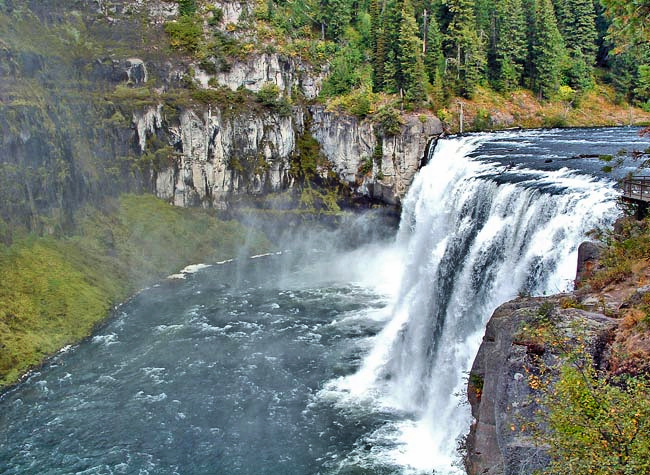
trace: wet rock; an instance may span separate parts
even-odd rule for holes
[[[589,241],[581,243],[578,249],[577,267],[576,278],[576,283],[583,281],[591,275],[595,270],[603,248],[600,244]]]

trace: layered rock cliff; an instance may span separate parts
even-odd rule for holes
[[[3,17],[0,74],[2,78],[0,180],[4,187],[3,221],[28,223],[43,230],[42,216],[66,215],[89,199],[98,200],[102,195],[145,189],[179,206],[226,207],[231,197],[289,190],[297,184],[296,162],[300,160],[299,140],[313,136],[322,150],[318,174],[346,185],[354,196],[397,205],[423,160],[427,143],[442,130],[440,121],[432,115],[406,116],[400,133],[384,137],[372,119],[363,120],[341,113],[328,112],[314,102],[328,69],[278,52],[248,52],[237,56],[213,58],[202,62],[171,48],[162,25],[179,17],[176,1],[79,0],[72,2],[49,0],[42,2],[5,2],[0,10]],[[245,47],[252,30],[245,28],[253,8],[252,2],[209,2],[222,12],[220,35]],[[278,92],[276,98],[261,97],[264,88]]]

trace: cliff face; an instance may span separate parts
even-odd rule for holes
[[[296,185],[295,162],[300,160],[299,138],[314,136],[328,164],[317,169],[320,175],[347,184],[353,195],[392,204],[398,203],[420,165],[429,139],[443,131],[435,116],[407,117],[400,135],[379,139],[375,124],[338,113],[330,113],[313,104],[327,71],[298,59],[275,52],[255,53],[204,64],[168,47],[169,41],[162,25],[178,16],[176,1],[119,1],[79,0],[74,2],[48,1],[24,3],[6,1],[0,9],[2,34],[0,72],[1,81],[0,126],[3,132],[0,144],[0,182],[4,188],[1,218],[6,222],[20,222],[43,227],[36,222],[43,215],[67,214],[87,200],[122,191],[147,190],[179,206],[226,207],[230,196],[284,191]],[[224,15],[220,22],[224,34],[246,46],[252,2],[214,2]],[[278,96],[264,102],[259,91],[273,86]],[[383,141],[381,158],[372,155],[378,140]]]
[[[355,117],[326,112],[319,105],[305,109],[296,106],[290,115],[284,116],[268,112],[253,112],[227,116],[219,109],[188,109],[181,111],[179,123],[165,127],[156,107],[134,118],[135,128],[140,132],[138,141],[144,149],[147,134],[161,132],[179,152],[172,165],[156,172],[154,190],[157,195],[180,206],[204,206],[225,207],[229,196],[240,194],[260,194],[285,190],[293,186],[295,180],[291,173],[292,162],[298,152],[296,147],[297,139],[305,133],[310,133],[320,145],[322,153],[329,163],[327,170],[321,170],[323,177],[330,170],[357,195],[394,205],[402,198],[421,164],[429,141],[442,131],[440,121],[430,116],[424,121],[409,115],[400,135],[387,138],[378,138],[372,121],[361,121]],[[379,139],[383,142],[381,160],[371,158]],[[372,163],[371,169],[364,172],[361,167],[367,162]]]
[[[426,116],[407,115],[400,134],[383,138],[372,121],[361,121],[356,118],[326,111],[318,106],[312,109],[313,120],[310,130],[314,137],[321,145],[323,152],[340,178],[349,184],[360,194],[395,205],[406,192],[415,174],[424,161],[427,147],[432,138],[442,133],[442,125],[438,119],[430,115]],[[367,161],[372,165],[366,173],[360,173],[360,165]],[[381,158],[372,157],[379,142],[381,146]]]
[[[296,135],[301,133],[303,127],[301,111],[297,110],[294,116],[282,117],[271,114],[244,114],[226,118],[219,109],[205,111],[188,109],[181,113],[178,125],[172,125],[166,130],[175,148],[182,151],[170,166],[157,172],[154,190],[159,197],[170,200],[176,206],[207,206],[224,207],[228,196],[234,194],[257,194],[280,191],[291,186],[293,181],[290,175],[291,157],[296,145]]]
[[[554,325],[554,330],[559,337],[575,340],[577,327],[583,328],[587,347],[596,362],[602,361],[606,337],[617,324],[616,320],[606,316],[585,298],[587,310],[574,308],[563,308],[563,302],[575,302],[574,294],[540,298],[520,298],[502,305],[493,314],[486,328],[486,332],[470,373],[468,389],[468,395],[474,419],[467,441],[466,467],[470,475],[530,474],[545,467],[550,462],[543,446],[538,445],[532,435],[531,426],[537,419],[536,413],[540,410],[540,388],[533,377],[539,376],[539,368],[556,368],[561,356],[559,350],[536,333],[541,323]]]

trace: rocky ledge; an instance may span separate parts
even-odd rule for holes
[[[582,309],[572,307],[562,308],[568,305],[579,305],[573,293],[543,298],[521,298],[505,303],[496,310],[488,323],[482,343],[470,373],[468,395],[474,419],[467,441],[466,467],[469,474],[499,475],[504,474],[530,474],[548,464],[548,458],[543,447],[539,446],[526,428],[526,422],[533,422],[539,408],[539,393],[532,377],[539,367],[554,368],[561,357],[561,350],[548,343],[536,333],[541,321],[551,320],[558,335],[573,340],[577,339],[576,328],[581,328],[581,336],[586,337],[588,348],[595,361],[600,362],[617,321],[594,308]]]
[[[588,283],[575,292],[547,297],[522,297],[506,303],[495,310],[487,325],[485,334],[469,376],[468,396],[474,420],[466,442],[465,466],[469,475],[531,474],[547,466],[550,460],[546,447],[537,440],[530,429],[535,427],[543,432],[545,428],[538,415],[549,409],[542,407],[544,396],[541,379],[551,384],[559,378],[559,369],[566,360],[567,350],[572,351],[580,345],[590,354],[597,371],[605,370],[610,374],[638,374],[647,371],[647,362],[650,358],[650,334],[633,330],[645,313],[639,311],[639,306],[650,301],[650,286],[645,285],[649,276],[647,265],[639,266],[629,277],[615,281],[597,290],[590,288]],[[582,245],[578,259],[578,276],[590,276],[598,265],[598,245]]]

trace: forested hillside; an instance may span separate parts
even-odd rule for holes
[[[255,14],[259,38],[269,48],[279,47],[317,61],[331,60],[329,74],[322,95],[331,97],[357,90],[398,94],[407,107],[429,106],[436,110],[454,96],[472,97],[478,86],[488,86],[496,91],[507,92],[520,88],[529,88],[541,99],[563,98],[570,100],[591,89],[596,81],[614,86],[617,102],[629,101],[646,109],[650,108],[650,47],[644,23],[648,17],[647,1],[621,2],[614,0],[305,0],[282,1],[269,0],[258,4]],[[185,12],[194,16],[196,1],[183,0]],[[365,97],[357,107],[360,113],[371,97]]]

